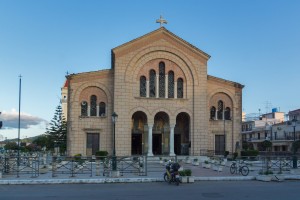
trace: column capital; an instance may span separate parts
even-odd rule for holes
[[[147,124],[148,128],[150,128],[151,127],[152,129],[154,124]]]
[[[176,124],[170,124],[170,128],[175,128]]]

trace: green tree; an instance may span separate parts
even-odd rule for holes
[[[264,141],[259,143],[258,144],[258,149],[261,151],[270,151],[272,146],[272,142],[267,140]]]
[[[18,150],[18,145],[14,142],[8,142],[5,146],[4,148],[7,150]]]
[[[58,147],[60,148],[60,152],[62,153],[66,151],[66,147],[67,129],[67,124],[65,119],[63,116],[61,104],[59,104],[56,108],[54,116],[50,123],[48,128],[47,129],[46,136],[48,137],[49,143],[48,145],[49,149],[54,149],[54,147]]]
[[[42,135],[38,136],[34,141],[33,139],[32,143],[42,148],[45,147],[47,148],[45,149],[51,149],[51,142],[49,138],[49,136],[45,135]]]

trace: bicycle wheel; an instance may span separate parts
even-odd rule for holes
[[[166,174],[165,172],[164,177],[165,182],[169,182],[169,179],[167,173]]]
[[[236,173],[237,169],[236,163],[235,165],[234,163],[230,166],[230,170],[231,174],[232,174]]]
[[[249,168],[246,166],[242,166],[241,171],[241,173],[243,176],[247,176],[249,173]]]

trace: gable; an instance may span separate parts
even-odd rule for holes
[[[206,61],[210,58],[210,55],[209,55],[191,44],[174,34],[163,27],[161,27],[161,28],[135,39],[112,49],[113,57],[119,57],[129,53],[129,52],[142,48],[146,46],[151,46],[151,44],[153,44],[158,41],[163,40],[173,45],[178,49],[188,52],[189,52],[190,55],[203,59]]]

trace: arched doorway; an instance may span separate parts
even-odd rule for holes
[[[176,155],[187,155],[189,154],[190,140],[190,118],[188,114],[183,112],[181,113],[179,113],[176,118],[176,124],[174,132],[174,151]]]
[[[159,112],[155,115],[154,120],[154,124],[152,134],[152,146],[153,154],[156,155],[168,154],[169,152],[169,140],[170,132],[169,117],[167,113],[163,112]]]
[[[131,154],[134,155],[140,155],[144,154],[144,146],[146,138],[145,139],[147,127],[147,117],[145,113],[141,111],[136,111],[132,116],[131,133],[132,131],[131,146]]]

